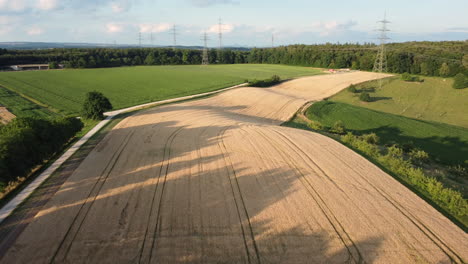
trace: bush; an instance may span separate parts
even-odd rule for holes
[[[371,96],[368,94],[370,93],[364,92],[360,94],[359,99],[362,101],[366,102],[370,102],[371,100]]]
[[[357,93],[358,92],[355,85],[353,84],[351,85],[346,89],[350,92],[353,93]]]
[[[454,78],[453,88],[457,89],[461,89],[466,88],[468,87],[468,78],[462,73],[458,73]]]
[[[401,75],[401,79],[405,81],[412,81],[412,76],[408,73],[406,72]]]
[[[314,130],[321,131],[319,130],[323,130],[323,128],[322,124],[316,121],[314,121],[312,120],[308,125],[308,127]]]
[[[112,109],[112,106],[110,102],[102,93],[94,91],[95,92],[88,92],[84,103],[83,106],[82,114],[84,118],[97,120],[102,119],[104,118],[103,113]]]
[[[406,72],[401,75],[401,79],[408,82],[423,82],[424,80],[417,76],[412,76],[408,73]]]
[[[417,163],[422,163],[427,161],[428,159],[429,161],[429,157],[428,153],[422,150],[413,149],[409,154],[411,160]]]
[[[330,130],[330,132],[338,134],[344,134],[345,132],[345,127],[342,121],[341,120],[336,122],[335,122],[333,126]]]
[[[253,80],[248,82],[248,85],[252,87],[269,87],[280,83],[281,82],[281,78],[277,75],[274,75],[270,78],[265,80]]]
[[[372,144],[376,145],[379,141],[379,137],[374,133],[372,133],[368,134],[362,135],[362,139],[366,142],[370,144]]]

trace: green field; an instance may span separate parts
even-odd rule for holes
[[[37,117],[44,118],[56,115],[56,114],[50,111],[45,108],[38,105],[31,101],[26,99],[11,91],[0,86],[0,106],[5,106],[12,113],[16,116],[23,117]]]
[[[310,75],[319,74],[319,70],[310,68],[290,66],[245,64],[241,65],[180,66],[148,66],[93,69],[71,70],[32,71],[24,72],[0,72],[0,85],[29,98],[33,98],[42,104],[46,105],[51,109],[62,114],[79,114],[86,92],[95,90],[101,92],[111,100],[115,110],[144,103],[210,91],[242,83],[247,79],[266,79],[275,74],[284,79],[289,78]]]
[[[389,81],[384,81],[383,89],[378,88],[377,81],[367,83],[357,86],[358,90],[361,89],[376,90],[369,93],[375,100],[371,102],[367,103],[359,101],[359,93],[355,94],[349,92],[345,90],[330,99],[336,102],[341,102],[363,107],[375,110],[413,118],[450,124],[463,127],[468,128],[468,89],[462,89],[458,90],[452,88],[453,79],[448,78],[446,79],[434,77],[421,77],[425,81],[421,83],[411,82],[406,82],[395,77]]]
[[[306,115],[309,119],[318,121],[325,126],[330,127],[337,121],[341,120],[344,124],[347,130],[359,135],[374,132],[381,138],[381,143],[386,144],[396,143],[401,144],[411,143],[416,147],[428,152],[433,157],[444,163],[451,164],[463,164],[468,158],[468,129],[460,127],[434,122],[413,119],[391,114],[376,111],[343,103],[328,101],[323,101],[314,104],[307,110]]]

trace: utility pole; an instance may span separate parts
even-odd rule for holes
[[[173,35],[173,48],[175,51],[177,44],[177,28],[175,24],[174,23],[171,34]]]
[[[209,39],[207,35],[206,30],[203,35],[202,40],[204,41],[204,45],[202,61],[202,65],[207,65],[209,64],[208,49],[207,42]]]
[[[218,62],[219,64],[222,63],[221,59],[222,55],[223,43],[222,37],[223,38],[222,34],[223,26],[221,18],[219,18],[218,29],[219,44],[218,55]]]
[[[391,23],[386,18],[386,13],[385,11],[384,18],[384,19],[380,21],[377,22],[381,24],[381,29],[380,27],[377,31],[381,32],[378,39],[380,40],[380,44],[374,65],[373,70],[375,72],[384,73],[382,72],[387,72],[387,63],[386,56],[385,51],[386,53],[385,46],[386,42],[389,38],[387,36],[387,32],[390,31],[387,27],[387,24]],[[379,85],[381,89],[382,87],[382,82],[380,78],[379,80]]]

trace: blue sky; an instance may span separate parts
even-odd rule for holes
[[[309,44],[329,42],[374,42],[376,37],[377,20],[382,19],[385,10],[391,22],[389,36],[394,42],[420,40],[468,40],[468,0],[394,0],[390,1],[370,0],[338,0],[332,1],[300,0],[146,0],[0,0],[0,42],[27,41],[60,42],[77,42],[137,44],[138,32],[142,32],[143,44],[149,44],[151,31],[156,45],[172,45],[171,27],[176,23],[178,32],[178,45],[201,45],[200,35],[206,30],[211,38],[208,45],[217,46],[217,23],[220,17],[223,22],[224,45],[255,46],[270,46],[272,33],[275,37],[275,45],[283,45],[300,43]]]

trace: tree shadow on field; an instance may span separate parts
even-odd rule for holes
[[[371,98],[371,102],[383,101],[388,100],[392,100],[392,97],[378,97],[372,96]]]
[[[458,137],[442,136],[435,136],[417,137],[405,135],[403,131],[400,128],[388,125],[389,126],[382,126],[377,128],[361,130],[349,130],[352,132],[359,135],[371,133],[375,133],[379,136],[381,144],[390,144],[394,143],[400,146],[400,147],[406,144],[410,144],[429,153],[431,157],[440,162],[453,165],[462,164],[468,158],[463,154],[468,152],[468,142],[462,140]]]
[[[266,138],[261,141],[247,133],[240,135],[234,133],[232,123],[223,124],[215,119],[211,125],[197,126],[190,122],[163,121],[156,118],[139,126],[137,121],[143,117],[150,118],[149,113],[142,113],[131,117],[109,133],[95,148],[60,188],[30,221],[17,241],[10,241],[11,245],[2,248],[2,262],[9,263],[53,262],[58,263],[95,263],[99,262],[120,263],[293,263],[322,263],[373,262],[384,238],[372,237],[350,243],[344,243],[335,229],[332,222],[316,223],[305,217],[303,203],[315,206],[313,198],[307,196],[303,201],[295,194],[308,186],[298,186],[303,175],[286,163],[273,160],[261,147],[272,143]],[[238,113],[219,113],[217,117],[227,117]],[[240,115],[239,120],[251,119]],[[172,110],[164,109],[160,115]],[[179,106],[172,111],[181,111]],[[321,214],[319,211],[306,214]],[[244,151],[237,150],[240,145]]]

